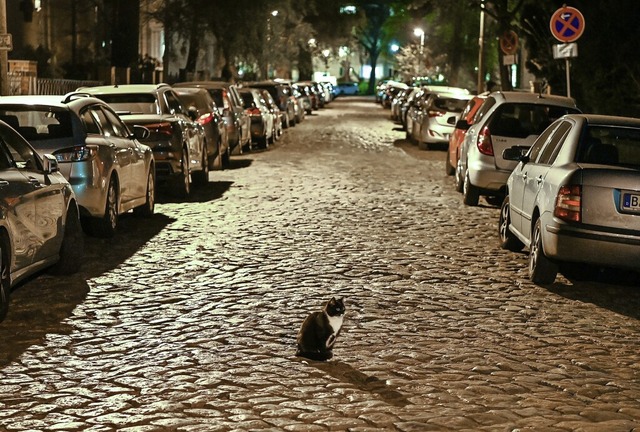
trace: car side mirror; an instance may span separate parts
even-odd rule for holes
[[[469,129],[470,127],[469,123],[466,120],[462,119],[461,119],[456,122],[455,123],[455,127],[456,129],[465,130],[465,131]]]
[[[529,150],[529,147],[523,146],[515,146],[508,148],[504,149],[502,155],[503,159],[508,160],[517,161],[525,163],[525,164],[529,162],[529,158],[527,154]]]
[[[133,137],[139,140],[143,140],[148,138],[150,135],[150,130],[147,128],[143,126],[138,125],[134,125],[133,128]]]
[[[43,170],[45,174],[51,174],[59,171],[58,163],[56,157],[50,154],[45,154],[43,158]]]

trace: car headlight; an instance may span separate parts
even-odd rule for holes
[[[93,158],[97,153],[97,146],[86,146],[76,146],[69,148],[61,149],[53,153],[57,161],[61,163],[68,162],[76,162],[89,160]]]

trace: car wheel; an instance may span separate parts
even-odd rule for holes
[[[455,168],[451,165],[448,151],[445,156],[445,171],[446,175],[451,176],[455,174]]]
[[[76,273],[79,269],[82,259],[84,251],[84,238],[77,208],[75,204],[68,209],[62,242],[59,254],[60,257],[57,263],[50,269],[50,273],[56,275],[68,275]]]
[[[118,199],[117,182],[113,176],[109,182],[106,196],[105,209],[105,213],[103,217],[99,218],[92,218],[92,234],[97,236],[106,238],[111,237],[115,234],[118,222]]]
[[[147,179],[146,197],[145,204],[138,207],[134,208],[134,214],[145,217],[149,217],[154,214],[155,206],[155,180],[153,170],[153,166],[148,174]]]
[[[524,248],[524,244],[510,231],[510,213],[509,196],[507,195],[503,201],[499,219],[499,235],[501,248],[516,252],[520,251]]]
[[[10,300],[10,290],[9,265],[8,242],[3,236],[1,243],[0,262],[0,322],[7,316]]]
[[[421,150],[430,150],[431,147],[429,143],[421,141],[418,141],[418,148]]]
[[[210,170],[222,170],[224,165],[224,160],[223,162],[224,157],[223,153],[221,151],[221,142],[219,139],[217,145],[218,153],[217,151],[217,156],[209,161],[209,157],[207,156],[208,165]]]
[[[229,147],[228,146],[222,156],[222,168],[228,168],[230,164],[230,153],[231,151]]]
[[[529,279],[536,284],[543,285],[554,283],[558,270],[558,265],[547,258],[544,254],[542,242],[541,223],[540,219],[537,219],[535,223],[531,242],[529,258]]]
[[[455,188],[457,192],[461,193],[463,192],[463,188],[464,182],[462,175],[463,169],[460,161],[459,161],[456,168],[455,173]]]
[[[178,196],[185,198],[189,196],[191,191],[191,180],[189,172],[189,168],[188,155],[185,149],[183,153],[181,160],[181,169],[179,174],[176,179],[176,192]]]
[[[468,173],[465,173],[464,181],[463,186],[463,204],[470,206],[477,206],[479,201],[480,192],[479,189],[471,184]]]

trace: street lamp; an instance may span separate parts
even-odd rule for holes
[[[423,57],[424,53],[424,43],[425,33],[423,29],[418,27],[414,29],[414,35],[420,37],[420,41],[419,62],[418,73],[421,77],[422,73],[422,65],[424,61]]]

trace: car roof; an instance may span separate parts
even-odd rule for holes
[[[92,94],[127,93],[155,93],[157,90],[165,88],[171,88],[170,84],[162,83],[160,84],[131,84],[102,86],[86,87],[82,87],[77,90],[79,92],[87,92]]]
[[[501,102],[524,103],[545,104],[549,104],[567,107],[576,107],[575,99],[565,96],[541,94],[536,93],[512,91],[498,91],[496,92],[492,92],[489,96],[501,101]]]
[[[640,119],[628,117],[593,114],[567,114],[562,118],[568,118],[581,119],[585,121],[590,125],[609,126],[622,126],[627,127],[640,128]]]
[[[173,84],[174,87],[191,87],[212,88],[227,88],[234,84],[222,81],[190,81],[188,82],[181,82]]]
[[[0,97],[0,104],[5,105],[22,105],[47,106],[61,108],[69,108],[70,105],[83,105],[99,103],[104,105],[104,102],[83,92],[74,92],[64,95],[26,95],[4,96]]]

